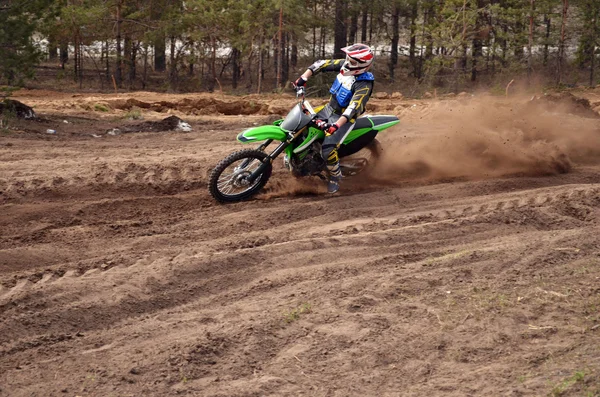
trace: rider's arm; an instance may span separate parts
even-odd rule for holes
[[[341,69],[345,60],[346,59],[332,59],[328,60],[319,60],[314,63],[308,68],[312,73],[314,75],[318,73],[323,71],[328,72],[333,71],[338,73]]]
[[[317,61],[310,66],[300,77],[305,80],[303,81],[307,81],[309,77],[314,75],[323,71],[327,72],[332,71],[339,72],[344,62],[344,59],[331,59],[329,60],[321,60]]]
[[[347,121],[351,120],[363,113],[365,110],[366,105],[371,95],[373,88],[373,82],[366,80],[364,81],[357,81],[354,85],[354,93],[352,98],[349,104],[338,121],[338,125],[342,126]],[[347,119],[344,122],[343,119],[343,118]],[[341,124],[340,125],[340,121],[343,121]]]

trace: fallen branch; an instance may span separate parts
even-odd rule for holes
[[[508,95],[509,87],[511,86],[514,81],[514,79],[513,79],[507,84],[506,88],[505,93],[506,98]]]
[[[217,83],[219,86],[220,92],[222,97],[224,97],[224,95],[223,91],[222,86],[218,78],[216,76],[215,79]]]

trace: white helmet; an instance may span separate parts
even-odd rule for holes
[[[372,64],[374,57],[373,52],[369,46],[358,43],[341,49],[346,55],[346,59],[341,69],[341,75],[358,75],[368,71]]]

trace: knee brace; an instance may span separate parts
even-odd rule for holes
[[[331,145],[323,145],[322,150],[322,155],[325,160],[326,158],[327,165],[334,165],[338,163],[339,162],[338,151],[338,147],[337,145],[333,145],[329,144]]]

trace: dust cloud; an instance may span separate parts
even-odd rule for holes
[[[383,132],[378,138],[384,145],[385,150],[381,161],[372,176],[378,181],[389,182],[410,179],[435,179],[452,177],[481,178],[495,177],[503,175],[551,175],[569,172],[575,164],[600,163],[600,120],[594,112],[569,96],[562,98],[533,97],[516,99],[501,99],[490,97],[476,97],[467,102],[453,101],[434,101],[424,108],[412,108],[400,115],[401,123],[394,130]]]
[[[309,196],[315,196],[324,193],[326,190],[324,183],[316,177],[294,178],[286,169],[282,173],[286,176],[283,178],[271,178],[263,190],[263,193],[258,196],[259,199],[269,200],[275,198]]]

